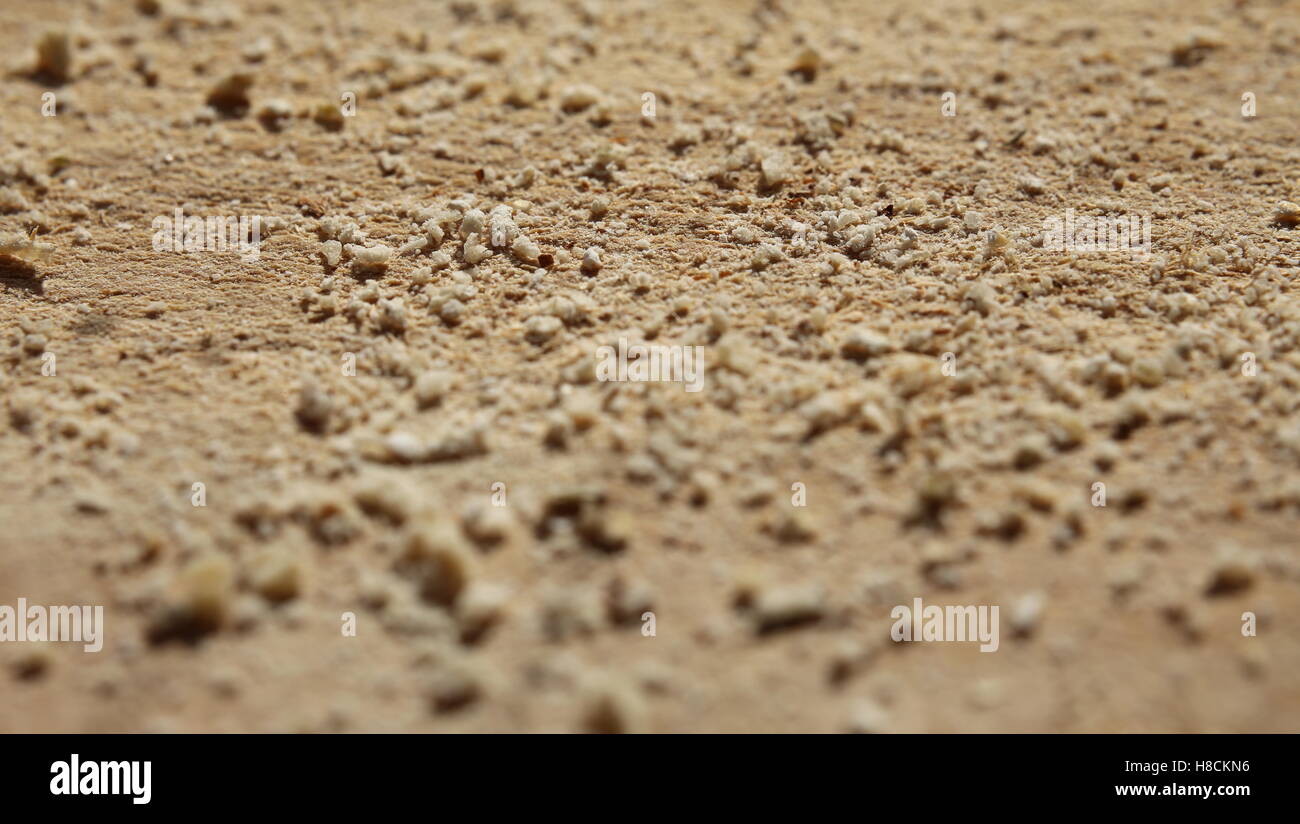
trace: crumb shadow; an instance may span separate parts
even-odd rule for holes
[[[47,71],[29,68],[18,68],[7,72],[4,76],[8,79],[14,81],[25,81],[49,90],[61,89],[69,85],[72,78],[60,78]]]
[[[69,80],[59,78],[47,72],[33,72],[29,71],[19,73],[19,76],[37,85],[50,90],[61,89],[69,84]]]
[[[95,313],[70,326],[69,330],[79,337],[94,337],[109,334],[116,326],[118,321],[115,317],[101,313]]]
[[[37,268],[28,262],[0,254],[0,283],[11,289],[22,290],[37,295],[44,295],[44,290],[43,280],[39,277]]]

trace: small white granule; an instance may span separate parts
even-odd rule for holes
[[[454,325],[460,322],[463,317],[466,310],[465,304],[459,300],[455,299],[451,299],[444,302],[439,310],[439,317],[449,325]]]
[[[355,222],[335,217],[327,217],[321,219],[318,225],[318,233],[324,239],[334,239],[343,244],[353,244],[358,243],[365,239],[364,233],[360,231]]]
[[[461,222],[460,231],[462,237],[467,238],[472,234],[476,234],[481,233],[485,225],[486,220],[486,216],[480,209],[471,209],[466,211]]]
[[[441,245],[445,236],[444,231],[436,218],[432,218],[425,221],[420,228],[426,235],[432,245],[437,246]]]
[[[563,326],[562,320],[549,315],[536,315],[529,318],[525,323],[525,336],[530,342],[539,345],[549,340],[557,334]]]
[[[427,408],[438,404],[451,391],[454,381],[453,376],[449,373],[437,371],[429,371],[421,374],[416,380],[414,386],[414,392],[417,403],[420,408]]]
[[[6,255],[30,261],[40,261],[47,260],[53,256],[55,248],[52,244],[34,241],[21,233],[0,234],[0,255]]]
[[[528,263],[537,263],[540,253],[540,249],[537,244],[525,235],[520,234],[514,241],[511,247],[512,253],[519,259]]]
[[[1032,196],[1041,195],[1046,189],[1046,183],[1040,178],[1033,175],[1024,175],[1019,179],[1018,184],[1021,190]]]
[[[751,268],[755,271],[762,271],[777,262],[784,259],[784,253],[777,247],[771,244],[761,244],[755,252],[751,260]]]
[[[336,240],[327,240],[322,245],[321,252],[326,264],[331,267],[335,267],[340,263],[343,249],[342,244]]]
[[[378,305],[379,310],[378,323],[382,330],[391,332],[400,333],[406,329],[407,321],[405,307],[401,298],[379,300]]]
[[[1293,226],[1300,224],[1300,206],[1292,202],[1286,201],[1281,201],[1274,210],[1273,217],[1275,222],[1282,225]]]
[[[381,244],[371,247],[363,247],[353,244],[348,244],[345,248],[356,264],[365,267],[372,267],[377,268],[386,266],[393,254],[393,249],[387,245]]]
[[[477,234],[471,233],[466,239],[464,245],[462,254],[465,261],[471,265],[475,265],[492,256],[492,251],[479,242]]]
[[[520,233],[520,229],[513,219],[511,207],[502,204],[493,208],[488,216],[488,241],[492,247],[501,248],[508,248]]]
[[[425,249],[429,242],[429,238],[418,236],[409,240],[399,248],[398,253],[401,256],[411,256]]]
[[[778,152],[772,152],[763,157],[760,166],[762,187],[766,189],[776,188],[789,180],[791,176],[791,171],[787,160],[784,155]]]
[[[598,272],[603,268],[600,255],[600,250],[596,247],[590,247],[585,251],[580,267],[582,272],[589,275],[593,275]]]

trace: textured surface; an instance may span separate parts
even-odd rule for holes
[[[0,257],[0,603],[104,604],[105,650],[5,643],[0,731],[572,731],[1300,731],[1300,564],[1294,539],[1300,500],[1300,312],[1295,281],[1300,250],[1283,201],[1295,201],[1300,29],[1295,2],[937,3],[420,2],[1,3],[0,52],[14,63],[0,91],[0,232],[54,245],[49,260]],[[620,339],[705,347],[704,388],[594,380],[598,346]],[[891,608],[920,597],[928,604],[1001,606],[1001,646],[890,642]],[[271,217],[255,262],[231,252],[156,252],[152,220],[185,214]],[[1150,256],[1043,249],[1043,220],[1067,213],[1149,218]],[[445,238],[376,269],[324,263],[321,243],[356,223],[364,246],[403,247],[431,216]],[[468,264],[460,212],[504,205],[527,245]],[[52,46],[36,76],[37,46],[46,30],[68,33],[69,65]],[[356,96],[353,117],[332,114],[346,91]],[[1242,636],[1245,611],[1258,616],[1258,635]]]

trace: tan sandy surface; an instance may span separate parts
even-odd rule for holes
[[[103,604],[105,649],[0,642],[0,731],[1300,731],[1300,394],[1299,245],[1284,201],[1298,201],[1300,5],[1294,2],[652,2],[268,0],[0,3],[0,231],[12,244],[0,266],[0,604]],[[1001,645],[891,642],[891,609],[919,597],[933,605],[999,605]],[[704,347],[704,385],[596,381],[597,347],[620,340]],[[255,262],[232,251],[155,252],[153,220],[185,214],[269,217]],[[1149,217],[1152,255],[1043,249],[1043,220],[1066,213]],[[364,247],[419,242],[378,269],[323,260],[322,242],[340,235]],[[243,102],[209,95],[239,72],[252,79]],[[45,32],[71,53],[33,73]],[[461,233],[499,206],[493,232]],[[602,267],[580,266],[594,246]]]

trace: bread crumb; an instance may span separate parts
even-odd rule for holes
[[[1281,201],[1275,209],[1273,215],[1274,222],[1280,225],[1293,227],[1300,223],[1300,206],[1293,202],[1287,201]]]
[[[263,552],[253,560],[248,576],[252,588],[267,601],[274,603],[283,603],[298,597],[301,591],[303,572],[303,565],[300,559],[285,550],[272,549]]]
[[[475,575],[476,566],[471,552],[452,523],[442,517],[429,515],[411,525],[407,534],[403,566],[404,573],[417,579],[422,597],[435,604],[446,607],[454,606]]]
[[[476,265],[492,256],[493,252],[479,241],[477,234],[471,233],[465,240],[462,252],[462,256],[465,261],[472,265]]]
[[[287,102],[280,99],[274,99],[264,102],[258,109],[257,118],[268,131],[276,132],[281,131],[293,115],[293,107]]]
[[[593,275],[600,271],[603,267],[600,254],[600,249],[596,247],[590,247],[585,251],[580,265],[580,269],[584,274]]]
[[[849,719],[845,727],[845,732],[853,734],[881,734],[889,731],[889,715],[877,702],[868,699],[864,699],[855,703],[851,710]]]
[[[1204,591],[1207,596],[1222,596],[1236,594],[1246,591],[1254,585],[1256,578],[1255,566],[1242,551],[1230,548],[1220,551],[1210,572]]]
[[[326,429],[333,407],[332,399],[314,382],[307,382],[300,388],[298,404],[294,414],[305,429],[316,432],[321,432]]]
[[[1027,637],[1033,634],[1041,620],[1041,615],[1046,602],[1046,596],[1040,591],[1035,591],[1023,596],[1015,602],[1011,611],[1010,624],[1014,634],[1020,637]]]
[[[642,699],[631,686],[618,682],[603,680],[587,688],[581,722],[583,732],[598,734],[638,734],[646,731],[646,710]]]
[[[505,507],[474,505],[462,515],[462,529],[469,538],[481,547],[492,547],[506,540],[514,523],[514,518]]]
[[[761,175],[760,182],[762,190],[769,190],[774,189],[789,181],[793,174],[786,156],[782,152],[773,151],[764,156],[760,163],[760,169]]]
[[[381,331],[399,334],[403,333],[407,326],[407,315],[403,300],[398,296],[397,298],[379,300],[377,305],[378,311],[377,323]]]
[[[1035,196],[1040,195],[1046,191],[1046,183],[1039,177],[1032,175],[1024,175],[1018,181],[1019,188],[1028,195]]]
[[[806,82],[812,82],[823,65],[823,59],[820,53],[814,48],[806,46],[797,54],[788,71],[799,76]]]
[[[394,524],[401,524],[408,520],[414,508],[414,502],[407,488],[399,480],[389,477],[377,477],[366,480],[355,492],[354,498],[360,508],[369,515],[382,517]]]
[[[756,633],[767,634],[816,622],[823,617],[825,609],[822,589],[815,584],[760,587],[754,596],[751,607]]]
[[[179,573],[173,585],[173,592],[168,602],[154,617],[149,626],[149,637],[152,642],[159,643],[171,640],[189,640],[214,631],[224,623],[234,601],[234,577],[233,566],[228,556],[213,552],[194,560]]]
[[[895,345],[886,337],[868,329],[860,328],[851,331],[841,346],[841,355],[848,359],[859,361],[865,361],[871,358],[875,358],[895,350]]]
[[[394,249],[382,243],[372,247],[363,247],[352,243],[344,247],[353,260],[354,265],[366,268],[385,268],[393,254]]]
[[[472,582],[457,602],[456,616],[459,623],[462,642],[468,644],[478,643],[492,627],[501,622],[505,615],[510,596],[509,590],[494,584],[482,582]]]
[[[50,244],[33,240],[29,237],[20,233],[0,234],[0,255],[5,255],[27,261],[45,261],[53,257],[55,247]]]
[[[597,104],[600,100],[600,93],[590,85],[581,84],[566,87],[560,91],[559,102],[561,110],[567,113],[577,113]]]
[[[416,401],[419,408],[423,409],[435,406],[440,403],[447,396],[454,384],[454,376],[449,373],[438,371],[429,371],[421,374],[416,380],[413,388]]]
[[[236,72],[227,76],[211,89],[205,101],[215,109],[229,115],[241,115],[247,111],[251,104],[248,93],[254,82],[253,74],[246,72]]]
[[[442,304],[438,311],[439,316],[446,324],[453,326],[459,324],[463,318],[466,311],[466,307],[464,303],[457,299],[449,299]]]
[[[486,223],[487,216],[479,209],[470,209],[464,213],[460,226],[460,233],[463,238],[467,239],[472,235],[477,235],[482,233]]]
[[[338,266],[341,260],[343,248],[342,244],[337,240],[327,240],[322,244],[321,253],[327,266],[331,268]]]
[[[312,112],[312,120],[322,127],[331,131],[340,131],[344,127],[346,120],[339,105],[329,102],[323,102],[315,106]]]
[[[433,674],[429,690],[430,701],[435,712],[444,713],[459,710],[479,700],[483,692],[482,680],[475,671],[463,662],[450,665],[443,665]]]
[[[37,52],[33,73],[60,84],[65,83],[71,78],[72,68],[72,47],[71,38],[66,30],[44,32],[37,44]]]
[[[538,263],[541,252],[537,244],[524,235],[520,234],[514,241],[511,247],[512,253],[519,259],[525,262],[534,264]]]
[[[430,242],[428,236],[418,236],[410,239],[403,244],[397,251],[398,256],[410,256],[415,255],[427,248]]]

